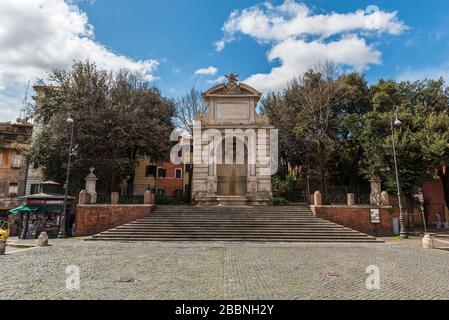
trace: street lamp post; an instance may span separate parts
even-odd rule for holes
[[[391,127],[392,141],[394,160],[395,166],[396,182],[397,186],[398,202],[400,215],[399,219],[400,225],[400,236],[403,240],[408,238],[408,234],[404,219],[403,206],[402,208],[401,191],[399,177],[398,164],[397,159],[395,139],[395,133],[394,126],[398,127],[402,124],[398,117],[397,113],[396,112],[394,113],[396,120],[393,119],[393,113],[390,114],[391,118]]]
[[[61,215],[60,226],[60,230],[58,236],[58,238],[66,238],[67,236],[67,205],[68,191],[70,175],[71,159],[73,152],[74,129],[74,120],[70,115],[68,119],[67,120],[68,125],[69,123],[70,129],[70,143],[68,157],[68,163],[66,176],[66,180],[64,186],[65,192],[64,196],[64,200],[63,211]]]

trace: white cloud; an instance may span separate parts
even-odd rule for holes
[[[442,77],[449,84],[449,63],[446,63],[434,68],[430,68],[416,69],[408,68],[400,73],[396,78],[400,81],[414,81],[426,79],[438,80]]]
[[[380,64],[381,53],[370,46],[366,44],[365,40],[356,36],[352,36],[328,43],[324,43],[318,40],[310,42],[299,40],[289,39],[281,42],[273,47],[268,55],[269,61],[280,60],[281,65],[272,69],[269,74],[256,74],[243,81],[263,91],[279,90],[285,87],[286,83],[295,77],[304,73],[310,68],[327,61],[340,65],[349,65],[361,69],[367,64]]]
[[[226,77],[225,76],[221,76],[217,78],[212,80],[208,80],[207,83],[210,84],[218,84],[222,83],[226,81]]]
[[[385,33],[392,35],[398,35],[408,28],[397,18],[397,12],[383,12],[374,7],[347,13],[314,14],[306,4],[292,0],[285,0],[283,4],[276,6],[266,3],[241,10],[236,10],[232,12],[223,27],[224,37],[214,44],[217,51],[223,50],[226,45],[236,40],[238,34],[246,35],[261,43],[270,44],[271,48],[268,53],[268,60],[272,62],[279,61],[281,65],[273,68],[269,74],[255,74],[244,81],[254,86],[263,91],[282,89],[290,79],[301,74],[309,68],[326,61],[358,69],[365,69],[371,64],[381,64],[381,53],[374,46],[367,43],[368,35]]]
[[[94,27],[89,24],[87,15],[74,5],[75,1],[66,2],[62,0],[0,0],[0,120],[12,120],[17,116],[25,90],[25,86],[28,80],[34,81],[38,78],[44,78],[52,68],[67,68],[75,61],[89,59],[95,62],[101,67],[110,70],[118,70],[122,68],[127,68],[143,72],[148,80],[155,80],[154,72],[158,65],[157,61],[149,59],[137,61],[112,51],[94,39]]]
[[[219,70],[215,67],[211,66],[206,68],[201,68],[195,71],[195,75],[215,75],[218,71]]]
[[[214,42],[214,45],[217,51],[221,51],[225,48],[226,44],[226,42],[223,38],[223,40],[221,40]]]

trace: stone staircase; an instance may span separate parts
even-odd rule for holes
[[[262,242],[328,242],[351,243],[371,243],[382,242],[375,238],[318,218],[314,217],[307,206],[283,207],[210,207],[162,206],[156,208],[152,215],[132,223],[93,236],[90,240],[117,241],[239,241]]]

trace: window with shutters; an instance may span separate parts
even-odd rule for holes
[[[17,197],[18,193],[18,183],[10,183],[9,186],[9,196],[12,197]]]
[[[148,165],[146,168],[146,177],[154,177],[156,176],[156,172],[157,168],[155,165]]]
[[[158,178],[164,178],[166,177],[166,173],[168,171],[164,168],[158,168]]]
[[[22,164],[22,157],[19,153],[15,152],[14,152],[12,156],[12,160],[11,167],[14,168],[21,168]]]
[[[33,184],[31,185],[30,194],[32,195],[40,193],[40,185],[38,184]]]
[[[164,197],[165,195],[165,189],[159,188],[157,190],[157,196],[160,197]]]

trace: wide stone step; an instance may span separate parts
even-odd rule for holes
[[[274,219],[252,218],[237,218],[239,217],[225,219],[223,218],[208,218],[208,217],[192,219],[184,218],[175,219],[175,218],[154,217],[152,218],[139,220],[139,222],[163,222],[167,221],[188,222],[193,222],[197,223],[206,222],[217,222],[224,221],[224,222],[228,221],[233,223],[240,222],[252,222],[256,223],[261,222],[259,223],[268,222],[288,222],[292,223],[299,222],[320,222],[323,220],[311,218],[303,218],[305,219],[298,218],[292,219],[294,218],[288,219]]]
[[[307,239],[303,238],[293,239],[274,239],[276,238],[268,239],[240,239],[204,238],[182,238],[164,237],[146,238],[136,239],[125,237],[117,237],[115,238],[110,238],[104,239],[100,238],[96,238],[86,239],[89,241],[128,242],[247,242],[264,243],[271,242],[286,243],[284,242],[293,243],[345,243],[349,244],[380,243],[385,243],[379,240],[363,239]]]
[[[182,219],[180,218],[188,219],[201,218],[224,219],[241,218],[245,218],[252,219],[250,218],[259,219],[279,219],[283,218],[292,219],[320,219],[310,214],[306,215],[300,215],[296,214],[292,215],[269,215],[259,214],[261,215],[255,214],[203,214],[199,215],[195,214],[172,214],[168,215],[158,214],[153,214],[144,218],[171,218]]]
[[[92,240],[121,241],[238,241],[261,242],[364,242],[368,243],[379,242],[374,238],[333,223],[314,217],[308,207],[290,207],[230,208],[166,207],[158,207],[150,216],[102,233],[93,237]]]
[[[329,230],[333,229],[342,230],[340,229],[346,230],[344,227],[336,225],[330,224],[298,224],[294,225],[284,224],[268,224],[264,225],[258,224],[259,225],[251,224],[242,224],[237,226],[230,224],[190,224],[168,223],[155,223],[151,224],[132,224],[121,226],[116,229],[144,229],[167,228],[208,228],[212,229],[221,228],[225,228],[229,229],[235,228],[240,229],[238,228],[250,229],[254,228],[261,229],[267,228],[274,229],[298,229],[311,230],[316,228]]]
[[[304,211],[304,212],[300,211],[290,212],[276,212],[248,211],[236,211],[228,210],[220,212],[214,211],[213,210],[209,211],[199,212],[201,211],[169,211],[165,212],[155,210],[155,214],[207,214],[219,215],[220,214],[244,214],[265,215],[271,214],[274,215],[278,215],[282,214],[291,215],[297,214],[308,215],[312,215],[311,212]]]
[[[154,214],[146,218],[161,218],[192,219],[199,218],[226,219],[241,218],[245,218],[252,219],[250,218],[259,219],[280,219],[284,218],[289,219],[318,219],[311,215],[300,215],[296,214],[288,215],[269,215],[259,214],[261,215],[255,214],[222,214],[224,215],[204,214],[200,215],[194,214],[172,214],[168,215],[160,214]]]
[[[210,223],[196,224],[194,223],[186,224],[174,222],[156,222],[154,223],[147,223],[129,224],[118,228],[129,228],[127,227],[136,228],[159,228],[163,227],[188,228],[192,227],[211,228],[273,228],[310,228],[339,229],[343,229],[345,228],[337,225],[322,223],[305,223],[287,224],[289,223],[281,224],[268,224],[270,223],[262,224],[252,224],[248,223],[244,224],[234,225],[230,223]]]
[[[351,238],[370,238],[359,234],[346,234],[342,235],[322,234],[293,234],[271,233],[264,234],[258,233],[247,233],[249,232],[241,233],[236,232],[234,233],[191,233],[187,234],[181,233],[170,234],[171,237],[185,237],[194,238],[199,237],[203,238],[207,237],[224,238],[233,238],[238,237],[250,239],[253,238],[282,238],[286,239],[293,238],[300,238],[315,239],[319,238],[330,239],[338,239],[342,238],[346,239]],[[161,233],[143,234],[125,234],[129,237],[136,238],[151,238],[159,236],[166,236],[168,235],[162,232]],[[123,234],[110,231],[109,233],[106,232],[94,237],[108,238],[109,237],[123,236]]]
[[[231,237],[240,236],[252,238],[265,237],[279,237],[294,238],[298,237],[313,238],[364,238],[365,236],[355,233],[311,232],[285,232],[281,231],[261,232],[251,232],[248,230],[239,232],[223,231],[210,232],[206,231],[183,231],[185,232],[168,230],[166,231],[158,231],[152,232],[152,236],[159,235],[172,236],[209,237],[215,237],[219,236],[226,237]],[[148,233],[136,232],[121,232],[117,230],[101,233],[100,237],[114,236],[118,235],[122,236],[125,235],[131,237],[146,237]]]
[[[271,213],[275,214],[280,213],[305,213],[310,214],[310,211],[304,210],[242,210],[234,209],[220,210],[209,209],[205,210],[156,210],[157,212],[164,213],[212,213],[217,214],[231,212],[241,213],[244,212],[259,214]]]
[[[121,226],[118,228],[131,226],[132,227],[142,227],[165,226],[188,227],[219,227],[217,226],[226,227],[271,227],[275,228],[280,227],[280,228],[287,227],[295,228],[304,227],[328,227],[345,228],[342,226],[338,225],[327,222],[322,222],[318,221],[312,222],[291,222],[293,223],[287,221],[283,222],[247,222],[235,223],[227,221],[218,222],[214,221],[200,223],[190,222],[168,221],[154,221],[152,222],[135,222]]]
[[[156,235],[152,237],[132,237],[126,236],[94,237],[90,240],[101,241],[188,241],[192,242],[201,241],[213,241],[236,242],[316,242],[339,243],[382,243],[384,242],[376,239],[363,237],[357,238],[345,238],[337,237],[333,238],[327,237],[326,238],[320,237],[313,238],[313,237],[253,237],[244,237],[240,236],[234,237],[219,237],[215,236],[207,237],[169,236]]]

